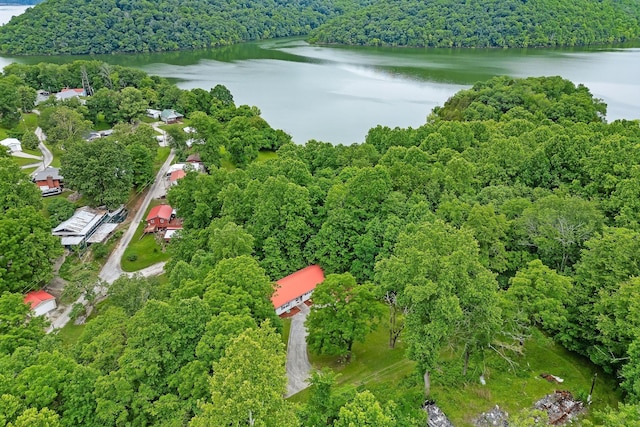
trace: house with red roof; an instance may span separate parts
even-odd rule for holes
[[[54,296],[42,290],[29,292],[24,299],[24,303],[30,305],[31,309],[35,314],[37,316],[41,316],[57,308],[56,300]]]
[[[314,289],[319,284],[325,280],[323,270],[317,265],[311,265],[277,281],[277,287],[271,299],[277,315],[283,314],[300,304],[310,299]]]
[[[183,170],[175,170],[170,174],[169,181],[171,186],[177,185],[178,184],[178,180],[183,178],[186,176],[186,172]]]
[[[166,229],[169,224],[174,216],[173,210],[170,205],[159,205],[152,208],[146,218],[147,226],[145,229],[145,233],[150,232],[154,232],[158,230],[162,230]]]

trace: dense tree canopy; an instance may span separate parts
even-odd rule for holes
[[[505,1],[495,0],[475,0],[471,1],[449,0],[434,0],[423,2],[412,0],[402,0],[393,2],[378,1],[370,5],[334,18],[311,33],[311,40],[316,42],[379,46],[380,45],[426,47],[515,47],[576,46],[607,43],[636,39],[640,36],[640,9],[635,1],[605,1],[581,0],[568,3],[556,0]]]
[[[18,425],[41,420],[52,425],[218,425],[223,423],[282,425],[281,419],[305,425],[424,425],[420,380],[414,374],[390,388],[368,382],[339,390],[332,375],[313,375],[309,403],[296,409],[284,401],[282,325],[270,300],[278,279],[314,262],[322,267],[328,279],[316,289],[314,314],[310,315],[310,345],[339,354],[367,334],[382,299],[390,304],[390,335],[398,334],[424,379],[457,386],[477,381],[477,373],[494,370],[503,359],[488,354],[522,348],[528,328],[540,328],[552,340],[584,355],[619,378],[628,401],[619,416],[605,411],[599,417],[621,422],[637,413],[640,390],[639,294],[640,215],[637,210],[640,127],[637,122],[619,121],[607,125],[600,116],[605,106],[584,88],[558,78],[516,79],[497,78],[456,95],[417,129],[372,128],[364,144],[345,146],[313,141],[303,146],[291,144],[260,121],[258,109],[236,105],[223,86],[209,91],[182,91],[161,80],[90,62],[60,66],[11,66],[9,74],[42,87],[49,81],[62,82],[85,66],[90,80],[113,91],[133,86],[155,105],[178,103],[189,107],[195,130],[190,148],[184,139],[183,154],[207,153],[208,173],[190,173],[169,190],[168,199],[184,220],[184,229],[171,245],[166,279],[153,281],[136,277],[119,279],[109,290],[110,299],[87,324],[77,342],[61,344],[55,334],[43,336],[41,325],[27,320],[21,294],[3,294],[0,327],[0,422]],[[45,280],[58,245],[47,247],[49,232],[35,187],[4,157],[0,159],[0,233],[9,246],[0,248],[0,279],[22,286]],[[117,124],[112,137],[94,141],[64,142],[69,162],[108,176],[137,169],[131,161],[155,152],[154,136],[147,125]],[[246,133],[249,150],[278,141],[276,156],[266,161],[238,161],[234,168],[222,161],[229,138],[240,140]],[[48,123],[57,109],[91,118],[93,112],[76,102],[43,110],[41,120]],[[94,165],[103,149],[109,154]]]
[[[5,53],[20,54],[90,54],[120,52],[144,52],[202,48],[227,45],[244,41],[305,34],[325,21],[329,17],[371,1],[353,2],[346,1],[332,2],[320,0],[308,1],[280,2],[272,0],[252,0],[246,3],[220,0],[200,0],[191,2],[187,8],[179,0],[164,0],[160,2],[88,2],[81,0],[54,0],[40,4],[14,19],[0,29],[0,50]]]

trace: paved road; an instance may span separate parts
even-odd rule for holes
[[[39,172],[45,169],[50,166],[53,160],[53,155],[49,149],[44,145],[44,141],[46,140],[46,136],[40,127],[36,127],[35,133],[38,138],[40,142],[38,147],[43,154],[40,158],[23,153],[22,157],[34,158],[40,160],[39,162],[22,166],[21,169],[26,169],[35,167],[36,168],[31,174],[32,177]]]
[[[302,304],[297,307],[302,311],[292,317],[292,320],[288,342],[286,366],[288,381],[286,398],[310,386],[306,381],[310,376],[311,366],[308,359],[306,337],[308,333],[304,325],[307,317],[310,311],[308,305]]]
[[[132,238],[151,200],[156,197],[164,193],[164,184],[166,173],[175,155],[172,151],[165,162],[160,169],[153,184],[147,193],[142,203],[131,222],[129,227],[120,240],[103,267],[99,274],[99,278],[103,280],[107,286],[111,284],[119,277],[124,274],[131,276],[136,273],[126,273],[121,269],[121,259],[125,250]],[[47,332],[64,327],[70,320],[70,314],[73,304],[70,304],[61,312],[56,311],[49,319],[51,324]],[[145,277],[156,276],[162,274],[165,262],[153,265],[138,272],[137,273]],[[107,289],[101,286],[97,286],[93,289],[99,299],[105,295]],[[81,297],[75,302],[85,304],[86,302],[85,297]]]

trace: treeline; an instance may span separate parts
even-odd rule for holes
[[[640,35],[640,4],[631,0],[614,1],[578,0],[570,3],[557,0],[502,1],[496,0],[432,0],[426,1],[398,0],[391,2],[381,1],[334,18],[311,32],[310,41],[318,43],[332,43],[352,45],[430,47],[533,47],[580,46],[619,42],[638,39]]]
[[[355,8],[360,4],[348,1],[302,0],[283,2],[272,0],[250,0],[246,1],[202,0],[193,1],[186,5],[179,0],[145,1],[121,1],[49,0],[14,18],[0,29],[0,52],[19,55],[50,54],[94,54],[120,52],[149,52],[204,48],[227,45],[244,41],[265,39],[306,34],[330,17]],[[368,0],[363,0],[361,4],[369,4]]]

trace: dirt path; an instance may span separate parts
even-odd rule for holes
[[[311,369],[311,365],[308,359],[306,339],[307,333],[304,323],[310,311],[308,305],[302,304],[298,306],[300,312],[292,317],[290,332],[288,342],[286,367],[288,380],[287,391],[287,397],[291,396],[308,387],[309,385],[306,381],[309,377]]]

